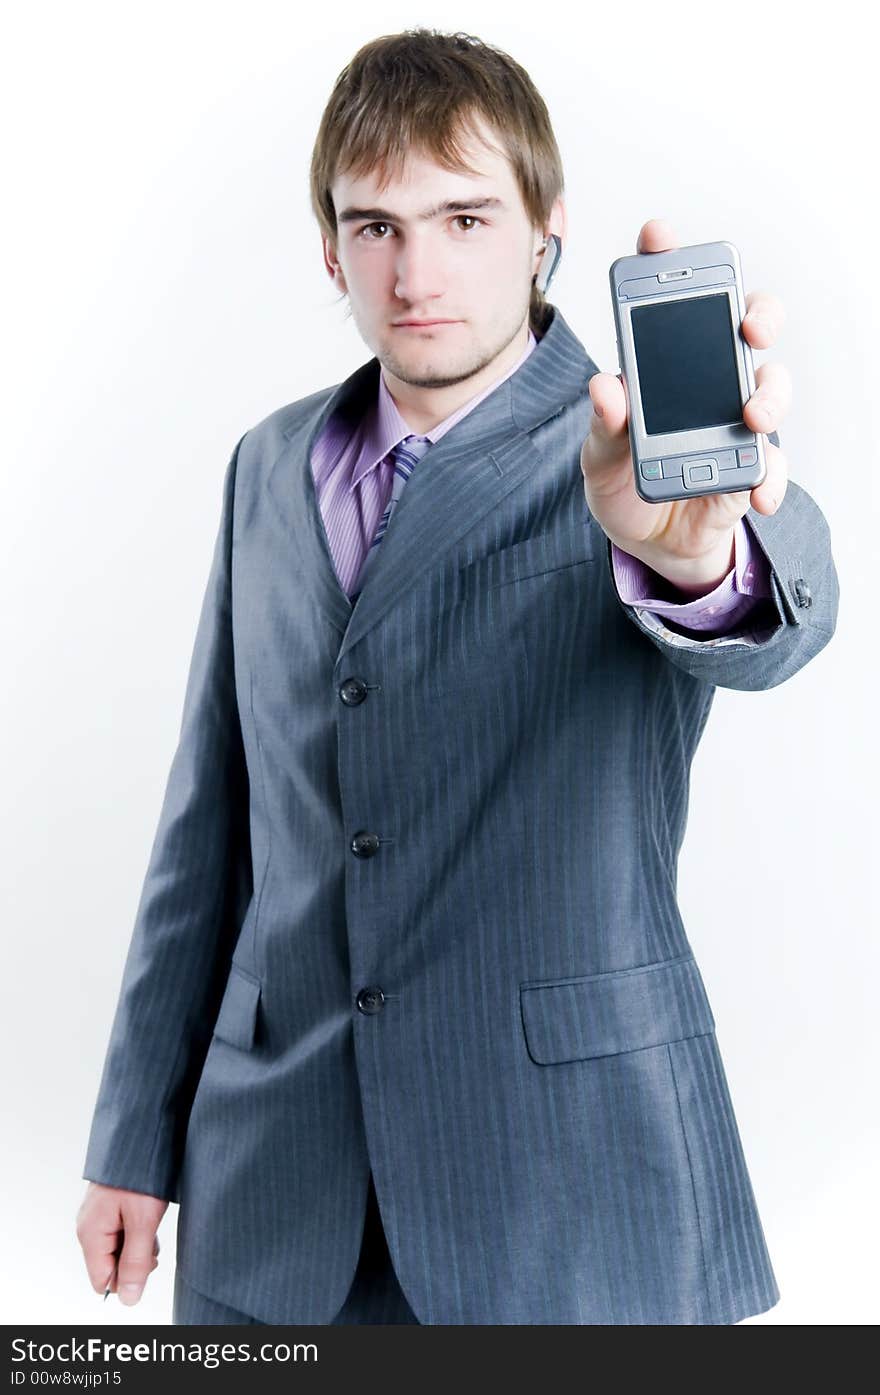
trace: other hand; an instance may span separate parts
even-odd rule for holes
[[[159,1244],[157,1230],[169,1201],[145,1194],[90,1182],[77,1216],[76,1232],[80,1243],[93,1289],[103,1294],[107,1290],[117,1293],[122,1304],[132,1305],[139,1301],[148,1276],[158,1265]]]

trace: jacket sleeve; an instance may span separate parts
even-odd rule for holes
[[[215,1021],[237,935],[253,891],[249,828],[248,778],[236,697],[231,608],[232,523],[237,462],[242,436],[227,466],[223,489],[222,514],[196,634],[185,693],[181,725],[131,937],[89,1137],[83,1178],[175,1201],[188,1116]]]
[[[771,596],[752,609],[742,626],[723,636],[701,639],[672,628],[667,620],[642,606],[624,603],[615,584],[611,541],[605,538],[606,563],[618,601],[633,623],[674,665],[712,685],[741,690],[762,690],[776,686],[795,674],[827,644],[836,627],[839,599],[839,582],[832,554],[829,525],[819,507],[805,489],[789,479],[781,505],[774,515],[763,515],[750,508],[744,517],[769,565]],[[778,444],[776,433],[769,438]]]

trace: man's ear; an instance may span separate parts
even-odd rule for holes
[[[329,276],[342,292],[347,292],[344,275],[337,257],[335,247],[322,232],[322,247],[325,267]]]

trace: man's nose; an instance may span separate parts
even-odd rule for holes
[[[443,277],[437,258],[430,248],[411,242],[399,252],[396,261],[396,272],[395,295],[400,299],[417,310],[428,308],[428,302],[443,294]]]

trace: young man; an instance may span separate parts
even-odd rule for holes
[[[220,529],[193,654],[181,730],[131,944],[87,1153],[78,1229],[93,1287],[134,1303],[156,1261],[158,1223],[170,1200],[180,1201],[174,1315],[176,1322],[528,1324],[728,1324],[773,1306],[778,1297],[705,992],[676,902],[676,862],[686,822],[689,767],[718,686],[756,691],[787,680],[823,648],[835,628],[839,590],[825,519],[769,442],[767,482],[747,492],[649,506],[634,492],[622,382],[598,368],[535,282],[550,233],[566,236],[561,165],[544,103],[519,65],[471,37],[416,30],[368,43],[340,75],[323,117],[312,162],[312,196],[328,271],[374,356],[342,383],[281,408],[243,434],[226,471]],[[789,408],[789,377],[780,364],[764,364],[744,419],[754,431],[771,432]],[[783,310],[775,296],[752,293],[743,332],[758,349],[774,343]],[[639,251],[675,246],[666,224],[643,226]]]

